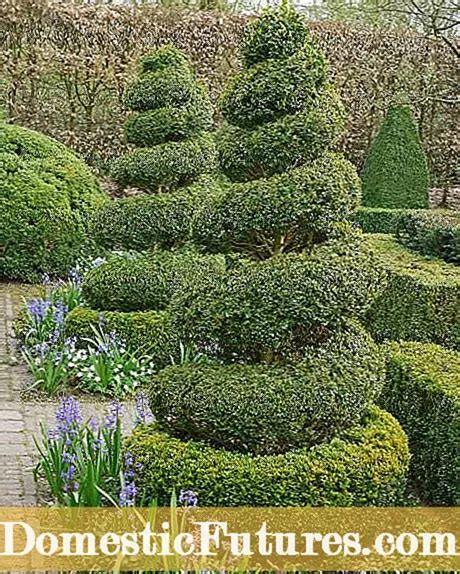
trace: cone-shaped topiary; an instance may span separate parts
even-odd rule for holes
[[[427,162],[413,114],[408,106],[396,105],[390,108],[380,130],[371,145],[362,171],[363,195],[363,202],[365,206],[385,208],[428,208],[428,196],[429,176]]]
[[[308,249],[329,236],[337,221],[347,219],[357,205],[361,186],[353,166],[333,150],[342,133],[344,125],[344,110],[328,78],[327,65],[323,54],[312,42],[300,17],[286,4],[278,11],[267,11],[260,19],[250,23],[245,34],[243,52],[245,67],[227,85],[222,98],[221,107],[225,122],[218,135],[218,146],[221,166],[226,175],[235,182],[240,182],[203,209],[195,224],[195,239],[204,246],[222,251],[235,249],[258,259],[278,253]]]
[[[140,187],[152,192],[167,191],[188,184],[201,174],[212,170],[215,166],[216,153],[213,139],[206,131],[212,127],[212,108],[206,87],[197,81],[187,60],[181,52],[172,46],[165,46],[146,56],[140,61],[140,76],[127,90],[125,96],[125,106],[134,111],[125,124],[125,134],[128,142],[140,148],[115,161],[111,172],[115,180],[122,184]]]

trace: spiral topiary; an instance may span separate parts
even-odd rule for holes
[[[133,111],[125,125],[125,134],[127,142],[139,148],[115,161],[112,168],[112,175],[120,184],[139,187],[151,192],[168,191],[185,185],[191,182],[201,174],[212,170],[215,166],[216,154],[214,141],[210,134],[206,133],[212,126],[212,108],[206,87],[195,79],[192,69],[184,55],[173,46],[165,46],[145,56],[140,63],[140,74],[137,80],[127,88],[124,99],[126,107]]]
[[[143,429],[127,441],[134,454],[144,466],[139,484],[147,500],[174,489],[197,489],[201,505],[370,504],[395,504],[404,486],[408,462],[407,441],[397,422],[388,413],[379,413],[383,442],[366,441],[383,381],[382,361],[376,346],[358,323],[381,283],[371,255],[347,220],[359,203],[360,183],[354,167],[332,149],[343,128],[343,109],[327,78],[325,58],[311,42],[301,19],[289,5],[278,10],[269,10],[248,25],[243,48],[244,69],[225,89],[221,106],[226,123],[217,137],[222,168],[234,182],[200,207],[192,222],[193,239],[206,251],[226,254],[227,267],[207,267],[206,273],[196,273],[176,291],[169,305],[172,327],[182,341],[208,356],[205,364],[186,363],[164,369],[152,380],[151,405],[157,421],[153,429]],[[312,468],[327,451],[334,463],[320,468],[321,495],[310,497]],[[393,471],[386,476],[380,475],[379,464],[383,450],[389,457]],[[344,457],[343,448],[348,451],[348,436],[353,436],[353,458]],[[346,491],[349,484],[351,496],[336,496]],[[373,461],[365,456],[372,451],[377,455]],[[200,471],[213,476],[209,482]],[[374,479],[383,486],[376,491]]]

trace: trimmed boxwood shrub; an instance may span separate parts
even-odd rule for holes
[[[415,210],[380,208],[364,207],[359,207],[354,217],[354,222],[362,229],[364,233],[383,234],[395,234],[397,233],[400,220],[404,217],[406,213],[419,212]],[[421,214],[425,212],[420,209]]]
[[[244,129],[235,125],[225,124],[218,134],[218,144],[221,168],[228,177],[235,181],[243,181],[269,177],[275,174],[280,173],[293,166],[299,165],[316,158],[324,151],[333,147],[341,136],[344,124],[344,110],[332,87],[327,85],[318,96],[317,104],[312,108],[308,107],[304,110],[294,114],[284,116],[273,122],[263,124],[251,130]]]
[[[214,348],[227,358],[237,357],[250,360],[270,360],[288,355],[301,353],[304,346],[321,341],[327,328],[341,325],[345,319],[362,316],[380,287],[381,277],[369,252],[360,240],[360,234],[351,234],[346,240],[340,237],[315,247],[311,253],[279,255],[261,262],[245,261],[235,264],[225,273],[204,274],[178,293],[172,302],[171,309],[173,322],[184,341],[190,340],[204,350]]]
[[[150,426],[139,427],[126,441],[126,447],[143,469],[136,484],[145,503],[155,500],[160,504],[168,504],[173,489],[189,488],[197,493],[200,506],[332,506],[397,505],[403,495],[409,456],[406,436],[397,421],[389,414],[373,406],[362,423],[346,430],[328,444],[292,451],[286,454],[259,456],[213,448],[202,442],[180,440],[159,432]]]
[[[350,324],[347,328],[332,333],[322,345],[307,349],[304,359],[295,364],[277,365],[257,364],[211,365],[201,364],[169,367],[154,377],[150,393],[152,410],[161,428],[176,437],[202,440],[218,447],[257,454],[277,454],[331,440],[340,431],[360,422],[364,412],[379,395],[384,381],[383,360],[369,335],[358,324]]]
[[[134,258],[114,257],[107,262],[91,270],[86,274],[82,286],[82,291],[86,302],[94,309],[129,311],[160,310],[165,308],[177,291],[184,289],[187,283],[196,281],[200,275],[207,275],[225,270],[225,259],[221,256],[202,256],[190,250],[180,252],[158,251]]]
[[[368,314],[366,322],[369,330],[376,339],[407,340],[425,342],[433,342],[455,349],[460,349],[460,273],[459,269],[438,259],[429,259],[411,252],[390,237],[376,235],[368,238],[368,242],[376,252],[387,277],[386,285],[374,302]]]
[[[409,106],[396,105],[391,106],[377,136],[372,143],[361,174],[363,185],[363,202],[365,206],[387,208],[428,208],[428,194],[429,178],[427,162],[416,124]]]
[[[404,242],[410,248],[416,250],[426,255],[439,257],[448,262],[460,265],[460,212],[444,210],[432,211],[409,212],[400,218],[397,229],[398,238]]]
[[[205,133],[212,125],[212,108],[206,87],[196,81],[192,70],[185,56],[173,46],[165,46],[145,56],[140,63],[140,77],[125,91],[125,106],[135,112],[128,118],[125,128],[127,142],[140,147],[115,161],[112,166],[112,175],[120,184],[136,186],[152,192],[167,191],[189,184],[201,174],[214,170],[217,160],[214,138]]]
[[[178,190],[173,194],[167,194],[145,195],[112,201],[96,211],[91,220],[91,234],[95,241],[107,248],[127,250],[144,250],[156,247],[169,248],[181,245],[191,239],[193,221],[198,210],[210,200],[214,194],[221,191],[217,181],[210,177],[202,176],[198,181],[186,188]]]
[[[173,358],[178,359],[180,355],[180,342],[171,326],[169,315],[166,311],[158,312],[100,312],[82,307],[77,307],[67,315],[65,322],[66,336],[75,336],[80,339],[87,338],[94,338],[93,326],[97,328],[102,322],[106,331],[115,333],[126,341],[128,349],[135,351],[141,351],[151,355],[158,370],[170,364]]]
[[[90,212],[105,201],[105,197],[99,187],[97,180],[82,161],[61,144],[39,133],[20,127],[0,122],[0,211],[1,215],[0,238],[0,278],[35,281],[41,280],[43,273],[60,276],[66,275],[81,254],[92,248],[87,235],[87,219]]]
[[[459,506],[460,499],[460,353],[447,350],[433,344],[409,343],[393,344],[387,347],[387,380],[385,390],[381,397],[381,404],[399,420],[407,434],[412,455],[411,464],[411,475],[416,485],[417,490],[427,502],[436,505]]]
[[[253,258],[260,259],[287,252],[308,249],[332,233],[338,220],[347,219],[353,212],[359,202],[360,183],[353,166],[339,154],[325,153],[319,158],[296,169],[265,179],[229,186],[226,192],[214,196],[199,212],[194,222],[193,236],[196,242],[213,251],[240,251]]]

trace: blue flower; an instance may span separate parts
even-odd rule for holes
[[[120,494],[119,501],[121,507],[131,507],[135,505],[135,500],[138,490],[134,482],[134,481],[125,484],[121,490]]]
[[[198,500],[198,498],[195,492],[189,489],[181,489],[178,501],[182,505],[188,507],[193,507],[197,506]]]
[[[79,428],[82,422],[81,408],[79,403],[74,397],[64,397],[59,407],[56,412],[57,429],[61,437],[64,438],[68,436],[75,437],[78,433]]]
[[[153,421],[153,415],[150,409],[148,402],[148,396],[142,392],[137,395],[135,407],[136,411],[136,424],[147,424]]]
[[[51,302],[43,299],[37,298],[38,299],[33,299],[27,302],[27,309],[34,321],[38,323],[42,323],[47,316],[48,310],[51,306]]]
[[[104,420],[104,428],[108,430],[114,430],[117,426],[119,420],[123,412],[122,405],[117,401],[112,401],[112,402],[109,408],[109,412],[106,416]]]

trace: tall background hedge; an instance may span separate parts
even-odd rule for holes
[[[124,86],[135,71],[134,61],[142,54],[165,43],[173,43],[187,54],[201,78],[209,84],[215,98],[220,91],[225,80],[237,68],[237,49],[246,16],[168,10],[150,6],[53,3],[43,0],[6,0],[0,4],[0,78],[6,80],[7,86],[3,92],[8,118],[21,124],[42,131],[59,139],[93,162],[110,154],[120,155],[125,112],[122,108]],[[396,94],[404,94],[415,109],[418,120],[421,124],[424,147],[429,156],[430,168],[438,180],[452,175],[458,156],[457,108],[454,103],[458,65],[453,54],[441,43],[414,36],[348,27],[340,24],[311,23],[311,30],[330,60],[332,76],[348,112],[348,123],[343,145],[350,159],[359,166],[388,106]]]

